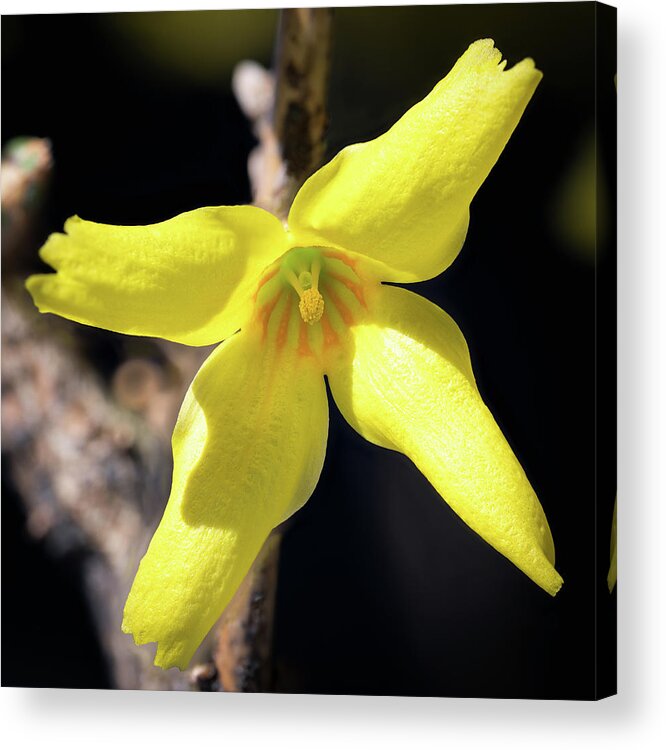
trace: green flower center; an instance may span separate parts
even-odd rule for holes
[[[321,253],[313,248],[296,248],[288,252],[281,264],[281,270],[284,276],[299,296],[299,311],[304,322],[311,325],[320,321],[324,313],[325,301],[318,288],[322,266]],[[306,267],[302,269],[304,263]]]
[[[288,341],[297,346],[302,353],[322,352],[324,348],[334,345],[365,308],[364,284],[357,271],[357,260],[345,253],[331,248],[313,247],[297,247],[290,250],[264,272],[255,295],[255,317],[263,328],[264,336],[275,340],[279,346]]]

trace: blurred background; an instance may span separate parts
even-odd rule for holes
[[[491,36],[511,65],[530,55],[545,76],[500,160],[472,203],[469,235],[458,259],[441,277],[413,287],[453,315],[467,337],[479,388],[539,495],[553,532],[564,588],[553,600],[465,526],[406,458],[363,442],[332,407],[329,447],[319,487],[285,532],[280,561],[273,644],[275,692],[592,699],[600,689],[612,692],[615,678],[615,596],[606,589],[615,479],[615,37],[595,3],[337,9],[335,13],[327,153],[380,134],[434,86],[473,40]],[[4,194],[11,172],[3,165],[3,290],[2,685],[98,688],[132,686],[135,666],[120,674],[108,657],[118,639],[123,600],[111,591],[110,574],[131,577],[169,494],[169,436],[190,374],[208,352],[90,329],[34,312],[21,283],[30,272],[42,269],[36,249],[70,215],[113,224],[151,223],[200,206],[250,202],[247,161],[255,139],[230,90],[232,69],[246,57],[271,65],[278,12],[229,11],[2,17],[2,141],[6,160],[27,164],[36,178],[18,210]],[[52,165],[45,147],[22,153],[20,136],[47,138],[52,148]],[[166,682],[157,674],[141,687],[189,687],[187,676]]]

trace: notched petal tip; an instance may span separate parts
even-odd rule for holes
[[[47,273],[45,274],[39,274],[31,275],[24,283],[25,288],[30,295],[34,304],[40,313],[54,313],[53,307],[47,303],[48,295],[48,286],[53,283],[56,278],[57,274],[53,273]]]
[[[533,85],[536,87],[543,77],[543,72],[537,68],[534,59],[528,57],[520,61],[506,70],[504,72],[508,75],[522,75],[530,78],[534,81]]]
[[[509,72],[516,69],[527,70],[527,69],[534,70],[541,77],[542,73],[536,69],[534,60],[530,57],[524,58],[514,65],[507,69],[508,61],[502,57],[502,53],[495,45],[494,39],[483,39],[472,43],[464,54],[457,60],[457,65],[473,66],[476,62],[479,68],[483,67],[496,72]]]
[[[474,56],[479,62],[496,64],[500,62],[501,58],[501,52],[495,46],[495,41],[491,38],[483,38],[470,44],[468,48],[462,57],[468,56]]]
[[[169,651],[163,650],[158,642],[154,660],[154,665],[164,670],[175,668],[182,672],[187,671],[192,657],[185,659],[176,659]]]
[[[80,216],[75,214],[70,217],[65,221],[64,226],[64,231],[66,234],[70,233],[73,228],[77,225],[85,223],[84,221]],[[86,222],[92,224],[95,222]]]
[[[41,280],[46,274],[35,274],[30,276],[26,279],[24,283],[24,287],[33,298],[34,300],[34,292],[38,289],[40,284],[42,283]]]
[[[39,250],[39,256],[41,260],[56,271],[59,270],[59,265],[63,258],[63,245],[65,245],[67,240],[67,235],[59,232],[55,232],[50,234],[45,242]]]
[[[493,40],[487,39],[473,43],[459,59],[454,67],[453,71],[464,77],[472,75],[481,79],[494,80],[498,86],[513,80],[513,85],[522,85],[532,94],[543,77],[543,73],[537,69],[533,58],[527,57],[510,66],[508,60],[502,57],[502,53],[494,45]],[[447,80],[443,79],[442,83]]]
[[[165,670],[175,667],[181,671],[185,671],[189,665],[196,649],[188,649],[187,645],[180,641],[170,640],[152,634],[146,629],[132,623],[132,619],[129,614],[126,606],[121,628],[122,632],[131,635],[136,646],[145,646],[154,644],[155,651],[153,662],[155,666]]]

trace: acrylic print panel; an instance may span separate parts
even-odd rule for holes
[[[19,16],[3,17],[3,652],[3,684],[16,686],[524,698],[597,699],[615,692],[615,577],[611,539],[615,532],[615,10],[596,3],[537,4]]]

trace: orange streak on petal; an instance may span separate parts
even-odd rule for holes
[[[328,251],[322,253],[323,256],[339,260],[344,263],[353,270],[355,270],[357,263],[357,261],[350,258],[343,253],[331,250],[326,250]]]
[[[363,307],[367,309],[367,305],[364,296],[362,286],[338,274],[332,272],[328,272],[327,276],[341,283],[352,292]]]
[[[321,323],[324,335],[324,341],[325,345],[336,345],[340,342],[337,334],[333,329],[330,323],[326,314],[325,313],[320,322]]]
[[[265,340],[267,333],[268,324],[272,314],[280,298],[281,294],[277,294],[274,298],[260,308],[258,314],[263,330],[262,339]]]
[[[279,325],[276,340],[277,348],[281,350],[284,346],[286,339],[289,323],[291,317],[293,296],[290,295],[285,306]]]
[[[329,287],[327,290],[327,295],[336,307],[344,323],[349,326],[353,324],[354,320],[353,316],[350,311],[342,301]]]
[[[308,356],[312,354],[312,351],[309,345],[307,333],[307,324],[301,320],[300,324],[299,333],[298,354],[302,356]]]
[[[264,285],[273,278],[275,277],[279,270],[277,266],[271,270],[266,274],[262,278],[258,284],[256,289],[254,293],[254,297],[255,301],[259,292]]]

